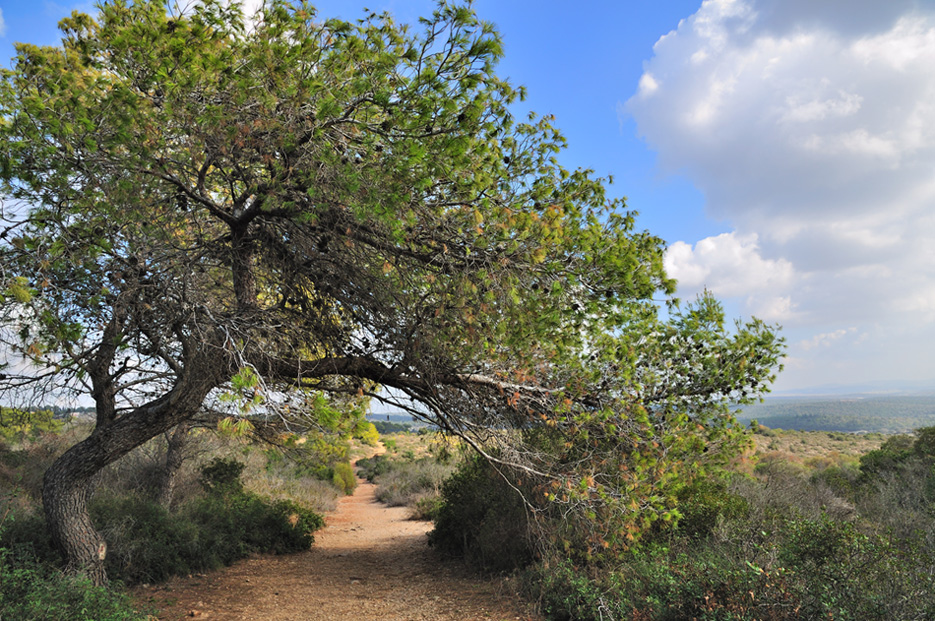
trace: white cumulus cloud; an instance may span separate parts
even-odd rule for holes
[[[695,293],[706,290],[718,297],[743,297],[747,311],[769,321],[785,321],[793,315],[791,297],[782,294],[788,290],[795,277],[793,265],[784,259],[765,259],[760,255],[756,234],[741,236],[734,233],[727,233],[700,240],[693,246],[684,242],[676,242],[668,248],[665,258],[665,266],[668,274],[679,281],[680,291]]]
[[[735,230],[716,237],[672,243],[665,264],[688,294],[705,287],[722,297],[734,298],[740,307],[784,322],[793,359],[847,350],[854,374],[844,362],[818,366],[849,377],[877,372],[881,379],[935,377],[935,357],[928,354],[922,334],[935,334],[935,106],[935,7],[910,0],[826,0],[706,0],[696,13],[656,43],[637,90],[623,107],[666,171],[686,174],[706,197],[708,215],[727,222]]]

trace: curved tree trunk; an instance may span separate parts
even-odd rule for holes
[[[106,584],[104,565],[107,545],[91,521],[87,506],[93,491],[93,479],[100,470],[149,440],[189,419],[197,412],[210,390],[218,385],[229,369],[216,357],[211,359],[207,355],[185,369],[185,375],[171,391],[162,397],[108,422],[99,418],[97,427],[89,437],[73,446],[54,462],[44,476],[42,497],[46,519],[55,545],[63,553],[68,572],[86,574],[96,585]]]
[[[104,564],[106,553],[106,543],[94,527],[88,512],[88,504],[93,493],[93,472],[88,472],[85,440],[57,459],[47,471],[44,478],[42,495],[46,519],[55,546],[64,554],[67,573],[85,573],[97,586],[106,583]]]

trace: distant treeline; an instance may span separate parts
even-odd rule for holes
[[[762,404],[745,407],[737,417],[745,423],[755,418],[760,423],[772,428],[811,431],[825,431],[901,433],[928,426],[935,425],[935,395],[921,396],[896,396],[833,398],[774,398]]]
[[[41,405],[43,406],[24,408],[12,408],[5,406],[0,406],[4,411],[11,412],[34,413],[51,413],[54,418],[61,419],[66,418],[72,414],[93,414],[95,411],[94,407],[66,407],[54,405]]]
[[[389,434],[401,432],[407,432],[412,430],[412,425],[408,423],[398,423],[376,420],[371,420],[378,433],[383,434]]]

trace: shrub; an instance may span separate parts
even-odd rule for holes
[[[430,495],[437,496],[441,491],[443,483],[455,469],[454,465],[443,464],[431,457],[401,462],[393,462],[389,470],[375,479],[378,485],[376,492],[377,499],[391,506],[414,506],[418,499]]]
[[[677,529],[690,538],[705,538],[712,532],[720,519],[735,519],[745,516],[749,509],[747,500],[737,494],[730,492],[727,485],[724,481],[708,478],[700,478],[681,490],[677,495],[679,512],[683,515],[678,522]]]
[[[218,568],[254,553],[286,553],[308,549],[313,541],[312,533],[324,524],[320,516],[290,500],[272,500],[244,491],[239,478],[243,465],[233,460],[216,459],[202,469],[202,478],[207,494],[182,506],[176,513],[170,513],[154,501],[139,495],[98,495],[91,504],[92,519],[110,544],[106,563],[109,576],[131,583],[163,581],[170,576]]]
[[[211,462],[201,468],[201,482],[207,492],[225,495],[239,494],[243,492],[243,484],[241,480],[241,476],[246,466],[242,462],[232,459],[214,458]]]
[[[484,571],[507,571],[526,566],[535,556],[526,510],[521,497],[485,459],[476,457],[464,463],[444,484],[441,493],[442,503],[436,513],[434,530],[429,534],[429,544],[446,553],[463,557],[467,562]]]
[[[444,503],[442,499],[436,495],[428,495],[416,499],[411,517],[415,520],[430,521],[434,521],[437,517],[440,510]]]
[[[378,444],[380,437],[378,430],[372,422],[362,422],[355,431],[354,437],[360,440],[364,444],[370,446],[375,446]]]
[[[358,459],[357,464],[357,468],[360,476],[372,483],[379,476],[388,472],[391,468],[391,463],[388,457],[384,454],[379,454],[369,458]]]
[[[346,495],[352,495],[357,485],[357,479],[350,464],[346,462],[339,462],[334,465],[333,470],[333,484],[342,492]]]
[[[213,560],[210,553],[201,546],[201,535],[198,525],[179,515],[172,515],[154,501],[138,496],[118,496],[100,493],[90,504],[92,518],[102,535],[108,543],[108,553],[105,564],[109,577],[129,583],[158,582],[173,576],[219,567],[221,563]]]
[[[548,619],[559,621],[574,620],[587,621],[608,618],[615,618],[607,608],[604,598],[605,594],[594,580],[578,569],[570,561],[566,560],[553,565],[545,564],[537,564],[523,574],[523,585],[525,593],[533,599],[537,600],[540,608]],[[614,606],[620,607],[623,602],[617,601]]]
[[[895,470],[912,456],[913,437],[901,434],[893,436],[886,440],[879,449],[873,450],[864,455],[860,459],[860,470],[866,480],[883,472]]]
[[[16,619],[40,621],[141,621],[150,617],[133,609],[127,596],[116,591],[94,586],[86,579],[68,577],[28,556],[17,555],[6,549],[0,549],[0,619]]]
[[[16,551],[20,554],[25,554],[41,562],[56,564],[60,562],[60,556],[53,546],[49,532],[44,519],[41,513],[18,510],[10,513],[0,529],[0,547]]]

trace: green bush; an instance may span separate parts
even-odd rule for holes
[[[433,521],[437,518],[442,506],[444,502],[439,496],[432,495],[423,497],[417,499],[413,508],[412,519],[427,521]]]
[[[358,427],[355,431],[354,437],[358,439],[364,444],[370,446],[377,446],[380,439],[380,433],[373,423],[364,421]]]
[[[389,458],[384,454],[379,454],[369,458],[358,459],[357,464],[358,473],[368,481],[372,483],[379,476],[388,472],[392,466]]]
[[[217,494],[226,495],[238,494],[243,492],[243,484],[241,480],[241,476],[246,466],[242,462],[232,459],[214,458],[211,462],[201,468],[201,482],[206,491]]]
[[[202,480],[207,493],[170,513],[154,501],[138,495],[98,495],[91,504],[92,519],[107,541],[109,550],[105,563],[109,576],[128,583],[157,582],[172,576],[218,568],[254,553],[284,553],[307,550],[313,542],[312,533],[323,526],[322,517],[290,500],[275,501],[244,491],[239,479],[242,465],[232,460],[214,460],[202,470]]]
[[[837,521],[824,516],[818,520],[792,520],[787,523],[777,559],[797,577],[799,601],[805,618],[825,618],[861,620],[894,618],[887,613],[899,599],[901,587],[890,580],[908,568],[886,538],[862,534],[853,523]]]
[[[709,536],[717,524],[719,519],[735,519],[745,516],[749,509],[746,499],[729,491],[726,482],[710,478],[699,478],[681,490],[677,495],[679,512],[683,516],[678,520],[677,529],[688,537],[697,539]]]
[[[51,537],[44,518],[41,513],[28,513],[20,511],[14,511],[9,514],[0,531],[0,547],[11,550],[15,550],[20,554],[25,554],[42,562],[56,564],[61,561],[60,555],[53,547]]]
[[[526,510],[521,497],[485,459],[477,457],[464,463],[443,485],[441,494],[442,504],[437,510],[434,529],[429,535],[429,543],[443,552],[465,558],[467,562],[484,571],[509,571],[527,565],[535,557]]]
[[[192,510],[196,523],[202,524],[215,536],[227,534],[231,543],[227,547],[235,554],[234,559],[256,552],[277,554],[308,549],[313,541],[312,533],[324,525],[323,519],[318,515],[290,500],[271,501],[243,490],[239,477],[243,469],[241,463],[215,459],[203,471],[203,478],[214,483],[208,486],[209,496],[196,503]]]
[[[51,410],[27,411],[14,408],[0,407],[0,440],[11,443],[21,443],[28,440],[37,440],[47,434],[59,434],[65,426],[66,421],[55,417]]]
[[[526,594],[537,601],[541,610],[549,620],[568,621],[572,620],[589,621],[593,619],[603,621],[604,617],[614,618],[604,602],[605,594],[596,582],[584,572],[578,569],[569,561],[565,560],[552,565],[546,564],[536,564],[523,574],[523,584]],[[623,602],[615,601],[615,607],[620,607]]]
[[[210,559],[210,553],[200,545],[201,535],[198,525],[188,520],[183,516],[170,514],[156,502],[137,496],[119,496],[100,494],[90,504],[92,519],[108,544],[108,554],[105,560],[105,566],[109,577],[131,584],[163,581],[174,575],[183,575],[196,571],[218,568],[221,564]]]
[[[932,571],[933,559],[918,547],[895,548],[893,539],[861,533],[856,524],[824,518],[787,520],[770,533],[760,530],[745,518],[718,527],[720,537],[701,540],[676,531],[668,542],[641,543],[624,554],[613,566],[578,566],[567,560],[538,563],[525,573],[524,587],[529,596],[538,601],[549,619],[638,619],[672,621],[690,620],[807,620],[811,619],[864,620],[932,619],[935,611]]]
[[[140,621],[150,617],[134,610],[128,596],[110,589],[93,586],[87,579],[67,577],[49,566],[40,563],[28,555],[15,554],[7,549],[0,549],[0,619],[16,619],[36,621]]]
[[[346,495],[352,495],[357,485],[357,479],[351,466],[348,462],[339,462],[333,465],[333,475],[332,482],[338,489]]]

